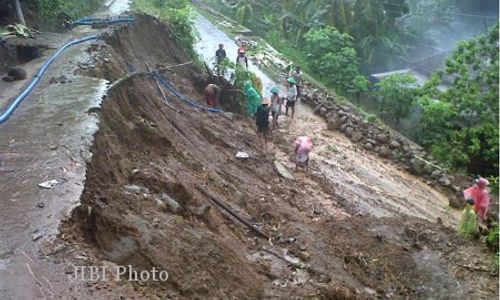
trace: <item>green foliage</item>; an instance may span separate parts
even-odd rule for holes
[[[487,243],[491,244],[489,245],[494,245],[498,250],[499,238],[499,225],[498,223],[494,223],[488,232],[486,239]]]
[[[414,98],[416,91],[416,79],[412,76],[408,74],[397,74],[386,77],[375,85],[376,89],[375,95],[378,102],[378,109],[381,116],[388,120],[394,120],[395,124],[399,124],[400,119],[408,115],[413,104]]]
[[[235,81],[234,85],[243,90],[244,88],[244,84],[247,80],[251,81],[253,86],[259,94],[262,94],[262,87],[263,89],[262,80],[258,77],[257,77],[255,73],[249,71],[245,68],[242,67],[236,64],[235,69]]]
[[[497,196],[499,196],[499,177],[497,176],[490,176],[489,175],[488,180],[490,184],[489,186],[492,193],[493,194]]]
[[[454,168],[463,170],[473,174],[493,175],[498,177],[498,159],[499,143],[498,116],[499,112],[498,101],[499,97],[498,86],[499,75],[498,70],[499,65],[498,46],[498,23],[487,35],[483,35],[471,40],[459,43],[458,47],[446,64],[446,74],[454,78],[454,82],[447,91],[439,91],[438,86],[441,82],[441,75],[437,74],[419,90],[416,102],[421,106],[423,112],[422,119],[417,129],[417,141],[424,146],[431,149],[434,156]]]
[[[172,27],[170,33],[175,39],[188,53],[192,57],[196,56],[193,46],[197,39],[197,32],[193,29],[192,10],[190,6],[190,1],[184,0],[170,0],[172,1],[154,0],[150,1],[146,0],[133,0],[131,6],[132,10],[157,16],[160,19],[169,23]]]
[[[103,3],[103,0],[76,0],[72,1],[62,0],[39,0],[37,1],[31,0],[29,1],[21,1],[23,6],[27,7],[32,10],[36,11],[45,24],[46,24],[50,27],[57,27],[62,25],[63,19],[67,21],[72,21],[91,14],[97,10]]]
[[[305,35],[306,46],[304,48],[307,54],[310,68],[316,70],[316,74],[342,94],[345,94],[353,88],[354,79],[359,75],[358,68],[358,59],[357,54],[352,45],[352,37],[345,33],[341,33],[335,28],[331,26],[327,26],[322,28],[314,28],[308,31]]]

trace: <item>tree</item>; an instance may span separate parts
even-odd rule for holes
[[[417,101],[423,109],[423,115],[419,131],[419,142],[425,146],[430,147],[435,157],[447,162],[450,166],[467,171],[472,174],[493,175],[498,176],[498,166],[499,136],[498,123],[499,108],[498,104],[499,94],[499,71],[498,36],[499,32],[498,24],[490,29],[489,33],[467,41],[461,42],[451,57],[447,60],[445,74],[455,80],[447,91],[441,91],[436,87],[441,83],[440,74],[436,74],[430,82],[421,89]]]
[[[401,118],[407,116],[413,104],[417,86],[416,85],[416,79],[412,76],[408,74],[397,74],[386,77],[375,85],[376,89],[375,95],[378,101],[378,107],[380,115],[386,120],[394,120],[394,124],[398,125]]]
[[[21,5],[20,4],[19,0],[15,0],[15,2],[16,12],[19,19],[20,23],[26,26],[26,22],[25,21],[24,16]]]
[[[331,26],[327,26],[322,28],[314,28],[308,31],[304,36],[306,43],[305,50],[309,59],[310,68],[315,70],[320,78],[324,79],[328,83],[332,85],[339,93],[346,94],[352,88],[354,79],[359,74],[358,69],[358,59],[357,54],[352,45],[352,37],[345,33],[341,33],[335,28]]]

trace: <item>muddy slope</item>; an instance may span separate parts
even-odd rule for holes
[[[262,152],[255,137],[252,121],[241,117],[232,120],[198,111],[167,94],[175,110],[164,104],[152,79],[137,77],[110,91],[100,113],[100,130],[96,135],[81,204],[64,228],[62,237],[89,256],[88,264],[100,264],[107,260],[118,265],[132,265],[135,270],[149,270],[153,267],[169,272],[169,279],[165,282],[132,283],[137,297],[187,299],[351,299],[387,296],[418,298],[456,299],[466,297],[487,299],[499,293],[496,278],[477,266],[483,266],[486,258],[481,255],[474,256],[475,268],[458,267],[470,264],[469,253],[485,250],[464,242],[449,229],[441,225],[410,217],[402,219],[356,215],[356,208],[335,196],[327,179],[311,174],[309,180],[290,182],[278,177],[272,166],[273,157]],[[180,64],[189,60],[169,35],[169,27],[149,17],[141,17],[136,24],[116,31],[105,39],[108,45],[100,51],[109,58],[91,75],[114,80],[131,71],[145,70],[145,61],[151,66]],[[189,65],[169,70],[164,75],[185,95],[203,103],[199,68]],[[222,201],[270,236],[269,240],[260,238],[247,228],[225,214],[206,197],[207,193]],[[272,151],[289,151],[290,136],[275,136]],[[306,199],[311,192],[337,209],[327,212],[315,209],[319,205]],[[245,161],[236,160],[235,153],[240,150],[248,152],[252,157]],[[110,282],[98,282],[99,289],[112,287]]]

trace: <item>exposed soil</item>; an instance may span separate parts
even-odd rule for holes
[[[89,265],[101,264],[132,265],[135,270],[149,270],[153,267],[168,271],[169,279],[164,282],[119,282],[121,286],[132,286],[137,298],[210,299],[357,299],[383,297],[415,299],[498,299],[498,277],[493,274],[492,255],[481,243],[464,241],[448,226],[456,220],[442,211],[442,195],[422,182],[387,162],[358,150],[345,137],[326,132],[326,124],[302,106],[295,121],[283,117],[283,130],[273,133],[269,154],[265,152],[256,137],[252,120],[236,115],[234,119],[199,111],[166,94],[174,109],[164,104],[152,77],[135,77],[109,92],[100,112],[100,128],[91,151],[93,155],[88,167],[82,203],[64,227],[60,238],[85,254]],[[169,36],[169,27],[150,17],[141,17],[134,24],[117,30],[106,38],[107,46],[95,50],[95,54],[110,58],[88,74],[113,81],[132,71],[145,70],[145,61],[151,66],[180,64],[188,61],[182,50]],[[313,131],[317,145],[309,173],[297,173],[295,182],[280,178],[273,168],[274,158],[289,166],[290,145],[296,134]],[[203,103],[202,89],[205,83],[201,69],[191,64],[176,68],[163,74],[184,95]],[[222,211],[205,194],[213,195],[268,235],[270,239],[264,239]],[[132,298],[110,281],[94,283],[85,294],[90,298],[93,290],[111,290],[114,294]],[[237,160],[235,153],[244,150],[251,155],[249,160]],[[331,145],[340,151],[340,155],[326,148]]]

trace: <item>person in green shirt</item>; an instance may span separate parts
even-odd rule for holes
[[[473,199],[468,199],[460,221],[459,224],[459,233],[462,237],[467,238],[473,237],[477,232],[477,217],[475,212],[473,208],[475,203]]]
[[[257,91],[252,85],[250,81],[246,81],[244,84],[244,90],[246,97],[246,105],[247,113],[251,116],[255,115],[257,109],[261,104],[262,99],[260,94]]]

